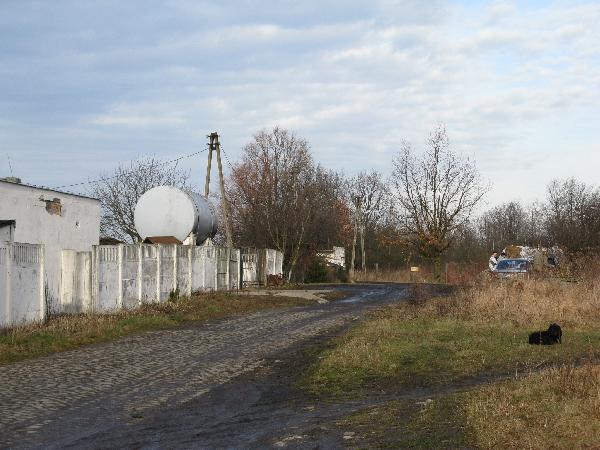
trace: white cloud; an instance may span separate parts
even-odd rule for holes
[[[248,2],[172,2],[164,9],[145,7],[138,23],[114,13],[125,6],[113,6],[114,22],[94,22],[91,11],[78,23],[76,13],[64,24],[40,26],[41,18],[20,24],[29,30],[29,37],[4,32],[13,40],[0,44],[0,88],[4,93],[0,113],[18,127],[0,124],[0,138],[8,147],[28,150],[32,155],[41,148],[73,158],[96,160],[98,154],[110,154],[122,161],[148,151],[154,153],[199,148],[207,132],[219,130],[230,156],[235,156],[256,130],[276,125],[288,127],[310,139],[317,159],[328,166],[351,173],[371,165],[385,173],[403,137],[420,147],[431,127],[439,121],[446,122],[452,143],[458,150],[476,158],[485,176],[493,178],[511,163],[503,177],[514,195],[527,195],[513,183],[537,165],[545,169],[536,175],[531,192],[537,193],[545,177],[586,175],[586,169],[559,163],[573,155],[583,155],[598,138],[598,130],[589,125],[568,153],[557,142],[561,126],[570,137],[582,121],[592,121],[600,112],[600,37],[596,24],[600,19],[600,5],[560,3],[530,9],[510,2],[495,2],[478,9],[458,3],[428,3],[414,1],[346,2],[325,5],[315,2],[282,2],[257,10]],[[107,157],[105,162],[90,164],[89,173],[76,170],[67,177],[91,176],[100,168],[109,169],[115,160]],[[44,177],[63,177],[40,169],[35,176],[45,185]],[[12,27],[10,21],[0,21],[0,27]],[[26,136],[35,128],[38,140]],[[39,37],[37,29],[47,30],[47,34]],[[44,53],[36,49],[43,40]]]

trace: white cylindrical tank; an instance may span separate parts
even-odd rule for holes
[[[217,221],[215,215],[206,199],[198,194],[170,186],[157,186],[144,193],[137,202],[134,213],[134,220],[136,229],[141,238],[172,236],[183,242],[192,232],[196,237],[196,243],[200,244],[208,238],[215,236],[217,229]]]

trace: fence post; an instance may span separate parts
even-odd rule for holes
[[[156,284],[156,296],[157,294],[156,302],[160,302],[161,300],[160,296],[161,292],[161,244],[155,244],[156,246],[157,254],[157,258],[156,265],[157,263]]]
[[[188,246],[187,251],[188,249],[188,290],[187,295],[190,296],[192,295],[193,269],[192,262],[192,246]]]
[[[202,289],[204,290],[206,287],[206,267],[207,251],[205,247],[202,249],[203,261],[202,267],[203,265],[202,272]]]
[[[123,307],[123,245],[118,243],[117,248],[117,254],[118,276],[118,291],[117,306],[120,311]]]
[[[173,247],[173,285],[171,291],[176,291],[178,288],[178,245],[180,244],[174,244]]]
[[[91,307],[91,312],[95,313],[97,309],[97,305],[99,293],[99,246],[94,245],[92,248],[92,280]]]
[[[13,321],[12,318],[12,288],[11,284],[12,276],[11,276],[14,248],[14,243],[8,243],[6,250],[6,300],[5,309],[6,325],[11,326]],[[43,287],[43,278],[42,281],[42,297],[44,292]]]
[[[138,258],[137,278],[138,300],[138,305],[141,305],[143,300],[143,244],[139,243],[137,248]]]
[[[231,256],[231,249],[228,245],[226,252],[226,281],[227,285],[226,289],[227,291],[231,290],[231,276],[230,272]]]
[[[217,291],[219,290],[218,279],[219,281],[219,260],[221,256],[221,249],[219,248],[215,248],[215,263],[216,261],[215,268],[215,286],[214,290]]]
[[[237,255],[237,262],[236,266],[237,276],[237,289],[240,290],[242,289],[242,262],[241,249],[236,249]]]
[[[46,316],[45,318],[46,313],[45,306],[45,292],[44,288],[45,270],[45,245],[41,244],[39,248],[39,271],[40,275],[39,278],[40,300],[40,320],[45,322]]]

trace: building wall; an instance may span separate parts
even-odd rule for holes
[[[61,262],[63,250],[90,251],[93,245],[99,244],[100,202],[93,199],[25,185],[0,181],[0,220],[15,220],[14,241],[35,244],[43,244],[45,249],[45,282],[51,307],[59,309]]]
[[[340,247],[334,246],[332,250],[322,251],[317,253],[317,256],[324,258],[327,263],[331,265],[337,266],[341,268],[345,268],[345,247]]]

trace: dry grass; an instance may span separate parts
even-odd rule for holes
[[[464,289],[449,297],[431,298],[421,295],[422,286],[417,285],[412,292],[411,300],[376,313],[368,320],[338,340],[335,348],[326,352],[306,377],[305,382],[313,392],[347,394],[371,388],[375,385],[420,385],[441,384],[483,374],[505,374],[517,371],[522,372],[545,365],[568,363],[600,353],[600,299],[595,285],[542,281],[524,280],[515,282],[486,282],[470,289]],[[564,329],[563,345],[544,348],[528,345],[528,334],[537,329],[545,329],[551,322],[558,322]]]
[[[463,403],[468,423],[478,447],[500,449],[515,448],[554,448],[559,449],[596,448],[600,442],[600,369],[598,365],[587,364],[581,367],[567,366],[549,369],[539,374],[532,374],[518,380],[495,384],[467,395]]]
[[[448,317],[482,323],[503,323],[507,322],[524,327],[548,326],[549,323],[556,322],[566,328],[600,323],[600,279],[572,283],[556,279],[537,280],[533,279],[517,279],[519,280],[501,281],[496,280],[481,282],[470,288],[463,288],[450,298],[442,298],[420,303],[415,307],[402,311],[413,316]]]
[[[367,410],[349,418],[349,423],[364,431],[361,443],[366,447],[439,448],[600,448],[600,325],[600,279],[582,276],[577,284],[554,279],[538,280],[484,281],[444,298],[428,298],[417,284],[410,301],[379,312],[337,341],[333,349],[325,351],[306,377],[304,384],[315,394],[368,395],[372,392],[403,390],[411,386],[436,386],[443,393],[443,386],[463,386],[462,382],[475,381],[495,375],[512,375],[511,381],[495,382],[460,393],[437,395],[423,408],[418,401],[392,401],[374,410]],[[528,333],[545,328],[554,321],[563,327],[563,345],[535,346],[527,344]]]
[[[45,324],[35,324],[3,330],[0,334],[0,364],[7,363],[66,350],[88,344],[107,341],[123,336],[148,330],[170,328],[192,321],[202,321],[271,308],[311,304],[315,301],[290,297],[237,295],[228,293],[207,293],[194,295],[190,298],[181,298],[177,301],[157,304],[146,304],[137,309],[124,311],[114,314],[95,314],[67,315],[55,317]]]
[[[360,271],[356,272],[355,277],[356,281],[363,282],[374,282],[423,283],[437,283],[441,282],[453,284],[462,284],[470,282],[474,280],[481,274],[482,270],[481,264],[471,264],[443,263],[441,269],[440,277],[436,281],[432,266],[421,264],[414,264],[419,267],[419,271],[411,273],[410,268],[406,268],[390,270],[379,270],[377,271],[370,269],[364,272]]]
[[[376,282],[399,283],[409,283],[413,282],[418,283],[433,282],[433,274],[429,269],[422,267],[419,272],[413,273],[412,277],[409,269],[379,270],[368,270],[364,272],[357,270],[354,276],[355,281],[369,283]]]

